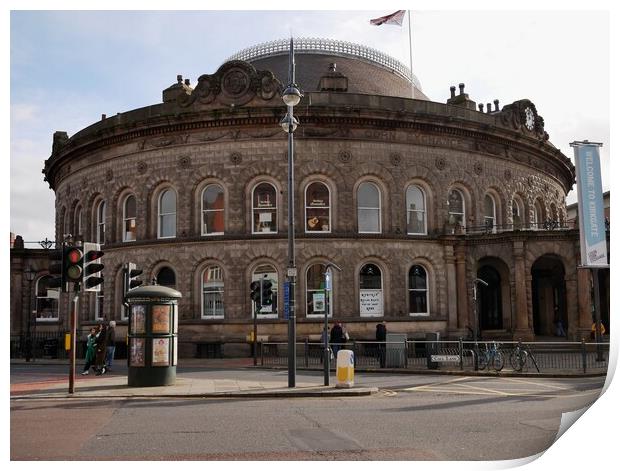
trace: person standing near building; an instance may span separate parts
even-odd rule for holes
[[[330,343],[332,347],[332,351],[335,358],[337,358],[337,354],[339,350],[345,342],[343,330],[340,322],[336,321],[335,325],[332,328],[330,332]]]
[[[81,375],[88,375],[91,367],[95,360],[95,355],[96,335],[97,331],[95,327],[90,329],[90,332],[87,338],[86,353],[85,360],[85,364]]]
[[[376,325],[376,340],[378,343],[378,354],[380,366],[381,368],[385,368],[386,359],[385,354],[385,346],[387,331],[386,323],[383,322]]]
[[[104,374],[106,370],[105,366],[106,352],[106,327],[104,323],[99,324],[99,329],[97,333],[95,361],[95,367],[96,375]]]
[[[108,372],[111,371],[112,364],[114,356],[115,350],[115,330],[116,322],[112,320],[109,323],[108,328],[106,332],[106,348],[105,367]]]

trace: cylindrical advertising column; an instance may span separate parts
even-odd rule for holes
[[[175,383],[178,352],[178,300],[182,295],[174,289],[156,285],[135,288],[129,291],[126,297],[129,304],[128,359],[128,385],[136,387],[171,385]]]

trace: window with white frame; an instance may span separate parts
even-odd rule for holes
[[[252,212],[253,216],[252,227],[252,233],[277,233],[278,229],[277,222],[277,195],[275,187],[269,183],[263,182],[255,186],[252,197]]]
[[[465,204],[463,195],[460,190],[454,189],[449,192],[448,198],[448,223],[452,226],[459,226],[465,229]]]
[[[427,233],[426,222],[426,206],[425,195],[422,189],[415,185],[410,185],[407,189],[406,194],[407,216],[407,233],[411,235],[423,235]]]
[[[58,320],[59,316],[59,299],[60,289],[48,289],[48,284],[54,278],[47,275],[37,279],[35,290],[36,294],[36,319],[39,321],[43,321]]]
[[[136,206],[136,198],[134,195],[130,195],[125,198],[123,206],[123,242],[135,241],[137,236],[136,213],[137,213]]]
[[[158,238],[167,238],[176,237],[176,192],[170,188],[162,191],[158,201]]]
[[[427,271],[420,265],[413,265],[409,272],[408,282],[409,304],[409,311],[410,315],[429,315],[428,302],[428,294]]]
[[[104,284],[102,282],[100,290],[96,292],[95,299],[95,320],[102,320],[104,317]]]
[[[257,267],[252,274],[252,281],[269,280],[272,284],[271,291],[272,289],[272,304],[268,306],[262,306],[262,291],[261,294],[261,305],[262,307],[258,313],[259,317],[268,318],[277,318],[278,314],[278,274],[276,269],[271,265],[265,264]]]
[[[324,184],[320,182],[315,182],[308,185],[305,192],[305,232],[331,232],[331,217],[330,194],[329,188]]]
[[[202,274],[202,318],[224,318],[224,285],[223,272],[221,267],[217,265],[211,265],[206,267]]]
[[[332,282],[332,288],[329,292],[325,290],[325,282],[326,264],[313,264],[307,269],[306,276],[306,313],[308,317],[315,316],[324,316],[327,310],[328,317],[331,317],[333,311],[332,304],[334,284]]]
[[[361,233],[381,233],[381,197],[379,188],[374,183],[368,182],[364,182],[359,185],[357,192],[358,218],[358,231]]]
[[[495,200],[490,194],[486,194],[484,200],[484,225],[487,230],[495,232],[496,220],[496,207]]]
[[[359,295],[360,317],[378,317],[383,316],[384,312],[383,290],[382,281],[382,273],[379,267],[374,264],[370,263],[364,265],[361,269],[359,275]]]
[[[105,243],[106,219],[106,202],[102,200],[98,203],[96,211],[96,227],[95,231],[96,235],[96,242],[102,245]]]
[[[206,186],[202,193],[202,226],[201,235],[219,235],[224,234],[224,190],[219,184],[211,184]]]

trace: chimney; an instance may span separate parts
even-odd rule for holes
[[[464,95],[464,91],[465,85],[464,83],[460,83],[459,86],[460,93],[458,94],[463,95]]]
[[[451,86],[450,89],[451,94],[451,98],[455,98],[455,92],[456,88],[455,86]]]
[[[182,75],[177,75],[177,82],[180,86],[182,84],[183,80],[183,79]]]
[[[495,112],[499,112],[499,101],[500,100],[496,99],[494,101],[495,108]]]
[[[479,105],[478,103],[478,109],[480,112],[484,112],[484,106],[481,102]]]
[[[487,103],[487,113],[491,113],[492,111],[492,107],[491,103]]]
[[[102,113],[101,118],[102,121],[106,119],[106,114],[103,114]]]
[[[184,82],[186,86],[190,86],[190,79],[188,79],[186,78]]]
[[[460,93],[455,97],[455,87],[453,86],[450,88],[451,92],[451,98],[447,99],[447,104],[459,106],[475,111],[476,109],[476,103],[472,100],[470,100],[468,94],[464,93],[465,84],[463,83],[458,84]]]

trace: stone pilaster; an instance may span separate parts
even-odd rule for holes
[[[455,265],[456,259],[454,255],[454,248],[451,244],[444,246],[444,256],[446,276],[447,286],[448,327],[448,331],[453,331],[459,328],[458,318],[457,299],[457,286],[456,269]]]
[[[533,340],[533,332],[529,325],[529,314],[527,300],[527,288],[525,263],[524,242],[521,240],[514,240],[513,245],[514,267],[515,277],[516,327],[514,333],[515,339],[528,340]]]
[[[466,275],[465,246],[460,244],[456,246],[456,281],[457,305],[458,327],[463,328],[470,325],[473,329],[473,321],[470,317]]]

